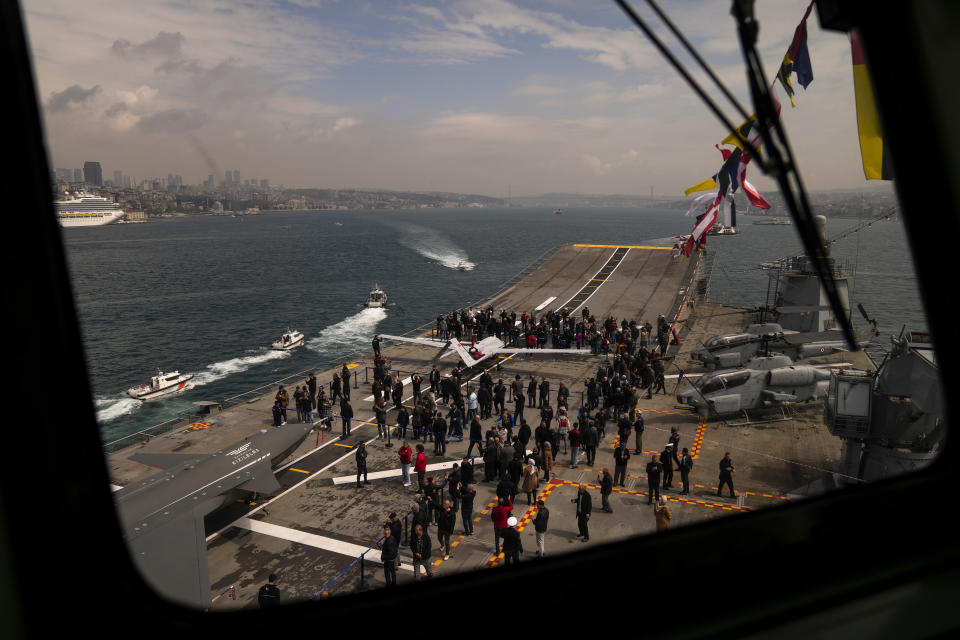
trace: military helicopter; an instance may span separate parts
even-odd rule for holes
[[[705,375],[677,395],[678,402],[689,406],[703,416],[716,415],[721,417],[741,414],[745,411],[781,407],[827,396],[830,377],[830,368],[807,365],[795,365],[789,357],[781,354],[753,357],[749,368],[743,368],[732,371],[719,371]]]
[[[704,364],[707,369],[723,369],[744,366],[759,355],[770,352],[782,353],[794,361],[809,357],[824,355],[849,350],[839,331],[809,332],[784,331],[777,323],[760,323],[748,325],[743,332],[715,335],[704,342],[702,346],[692,351],[689,357]],[[861,342],[859,346],[866,346],[867,342]]]

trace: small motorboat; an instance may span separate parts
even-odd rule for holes
[[[720,235],[735,235],[739,233],[736,227],[726,227],[721,223],[716,224],[707,231],[707,235],[719,236]]]
[[[138,387],[129,388],[127,392],[130,397],[140,400],[147,400],[156,398],[165,395],[181,391],[185,388],[187,382],[195,376],[192,374],[182,374],[178,371],[165,373],[158,369],[157,374],[151,378],[150,384],[142,384]]]
[[[455,269],[459,271],[463,271],[464,272],[469,270],[471,266],[466,263],[466,262],[461,260],[456,266]]]
[[[304,344],[304,335],[298,331],[288,329],[279,339],[272,343],[271,348],[275,350],[289,350],[295,348]]]
[[[559,208],[553,212],[555,213],[553,214],[560,215],[563,213],[562,209],[559,209]]]
[[[387,295],[379,286],[379,284],[375,284],[375,288],[371,291],[365,304],[365,307],[370,308],[378,308],[386,306],[387,300]]]

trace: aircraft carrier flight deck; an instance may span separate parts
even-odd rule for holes
[[[666,393],[647,398],[642,393],[638,406],[645,419],[644,454],[631,456],[624,487],[616,486],[610,498],[612,513],[601,511],[598,478],[603,468],[614,470],[615,423],[609,424],[591,467],[581,452],[578,468],[570,468],[570,456],[558,451],[550,482],[540,481],[537,493],[550,511],[546,558],[656,532],[654,510],[648,503],[645,464],[663,449],[674,426],[694,459],[690,494],[680,495],[679,473],[675,474],[673,488],[664,491],[672,513],[671,528],[788,503],[827,489],[841,461],[841,440],[831,435],[823,422],[823,401],[796,404],[774,415],[787,420],[742,424],[742,420],[705,418],[677,401],[677,392],[706,370],[688,355],[712,335],[739,331],[757,318],[756,314],[703,301],[699,253],[690,259],[676,256],[669,247],[586,245],[565,245],[522,280],[478,306],[542,314],[565,306],[578,314],[585,304],[598,320],[611,316],[655,324],[662,313],[680,338],[666,349]],[[331,430],[311,432],[275,474],[281,489],[255,499],[232,502],[205,517],[211,603],[214,610],[257,607],[257,591],[271,573],[277,574],[283,601],[309,600],[326,587],[331,597],[385,586],[376,547],[364,559],[363,585],[356,558],[380,538],[388,513],[407,516],[417,488],[415,473],[409,488],[401,484],[396,438],[389,448],[378,438],[372,406],[373,353],[316,373],[319,384],[327,384],[344,364],[357,373],[351,395],[355,420],[351,436],[343,442],[339,417],[333,417]],[[156,474],[157,469],[131,459],[137,453],[203,454],[216,452],[273,425],[271,413],[276,386],[249,401],[183,424],[165,434],[107,455],[112,483],[122,487]],[[507,385],[518,374],[526,387],[531,375],[550,380],[553,408],[559,381],[568,387],[571,422],[580,406],[584,383],[606,359],[585,349],[582,355],[504,355],[482,362],[463,379],[476,381],[485,366]],[[490,511],[496,498],[496,482],[483,482],[482,458],[477,456],[474,536],[464,536],[458,512],[450,559],[440,556],[435,526],[430,526],[434,579],[460,572],[497,570],[503,559],[495,555]],[[438,350],[420,345],[386,341],[382,354],[403,379],[418,371],[424,378],[423,391],[433,362],[445,376],[459,360],[454,352],[437,359]],[[464,441],[450,440],[445,456],[433,456],[433,443],[425,443],[429,475],[441,482],[446,469],[466,454],[470,426],[465,424]],[[532,511],[523,492],[517,494],[513,510],[523,542],[522,562],[535,562]],[[589,542],[581,543],[572,499],[583,482],[594,497]],[[862,350],[804,359],[804,364],[836,364],[868,370],[876,366]],[[736,499],[717,496],[718,464],[728,450],[735,466]],[[370,485],[356,488],[355,446],[367,441]],[[398,580],[401,585],[414,581],[409,548],[401,538]],[[539,421],[539,409],[527,408],[526,415],[532,429]],[[409,403],[413,388],[406,383],[403,402]],[[390,410],[387,420],[392,425],[396,411]],[[297,420],[292,405],[287,420]],[[484,432],[494,420],[482,420]],[[304,381],[290,380],[288,389]]]

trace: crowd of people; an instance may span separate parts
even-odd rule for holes
[[[549,348],[588,348],[594,353],[633,353],[639,348],[658,350],[662,357],[669,343],[671,329],[661,314],[655,327],[648,322],[642,323],[625,319],[618,322],[615,318],[598,319],[591,314],[589,308],[584,306],[579,316],[572,314],[566,308],[548,311],[539,317],[526,311],[519,313],[502,309],[497,312],[490,306],[483,309],[467,308],[437,316],[434,333],[440,339],[456,338],[461,341],[470,338],[481,340],[487,336],[495,336],[511,347]]]
[[[671,332],[662,315],[656,325],[611,317],[598,322],[585,307],[580,317],[562,312],[547,312],[538,318],[529,313],[467,309],[436,317],[435,333],[438,337],[479,340],[493,334],[510,346],[581,348],[611,354],[583,384],[580,406],[570,409],[570,389],[561,381],[555,387],[544,376],[506,381],[486,368],[475,381],[466,381],[467,371],[460,362],[445,376],[434,365],[425,378],[418,372],[411,374],[412,398],[405,404],[405,381],[389,367],[381,353],[379,336],[374,338],[373,409],[380,439],[395,435],[403,443],[398,449],[404,487],[412,484],[411,469],[417,476],[416,500],[411,508],[409,544],[417,577],[422,568],[430,578],[433,549],[428,527],[436,526],[440,557],[450,558],[450,542],[459,513],[463,536],[473,535],[473,511],[476,492],[475,456],[483,457],[483,482],[496,483],[497,506],[492,509],[495,553],[504,552],[505,564],[516,563],[523,548],[512,511],[518,494],[524,493],[527,506],[535,506],[536,556],[543,557],[549,512],[536,495],[541,482],[548,482],[557,463],[577,469],[583,456],[588,466],[595,466],[599,444],[614,430],[619,441],[613,453],[613,474],[605,467],[598,479],[603,511],[612,512],[609,497],[616,485],[624,487],[630,455],[643,454],[644,418],[637,407],[641,394],[666,393],[663,358]],[[667,528],[672,515],[661,491],[673,488],[673,469],[680,471],[681,495],[689,493],[689,474],[694,462],[687,448],[680,448],[680,436],[674,427],[662,452],[651,457],[645,468],[658,531]],[[293,393],[299,421],[312,419],[313,411],[326,416],[339,403],[343,439],[350,436],[353,411],[350,401],[350,372],[346,366],[331,380],[329,396],[313,375]],[[465,456],[442,479],[426,476],[426,447],[432,444],[434,456],[444,456],[449,440],[469,440]],[[395,585],[400,533],[397,515],[391,513],[380,542],[387,585]],[[582,484],[575,498],[579,538],[588,542],[592,499]],[[285,423],[289,400],[285,388],[279,387],[274,408],[275,425]],[[355,452],[358,489],[366,485],[366,447],[362,441]],[[721,463],[721,487],[726,483],[733,494],[732,467],[728,454]],[[388,420],[389,411],[395,411],[391,425]]]

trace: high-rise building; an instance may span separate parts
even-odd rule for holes
[[[99,186],[103,186],[102,169],[100,163],[96,162],[86,161],[84,164],[83,171],[84,181],[89,184]]]
[[[230,170],[226,170],[225,173],[224,185],[226,186],[230,186],[232,182],[232,174]]]
[[[57,179],[61,180],[65,182],[69,182],[73,175],[71,170],[62,168],[57,168],[55,172]]]
[[[114,178],[113,182],[115,186],[122,187],[123,185],[123,175],[121,171],[116,170],[113,172]]]
[[[233,170],[232,184],[238,186],[241,184],[240,179],[240,174],[239,170]]]
[[[207,189],[213,189],[214,187],[214,176],[213,174],[209,174],[207,179],[206,186]]]
[[[270,187],[269,186],[269,180],[267,179],[261,179],[260,182],[260,187],[265,189]]]
[[[74,182],[82,182],[84,181],[83,174],[82,170],[79,168],[75,168],[74,171]]]

